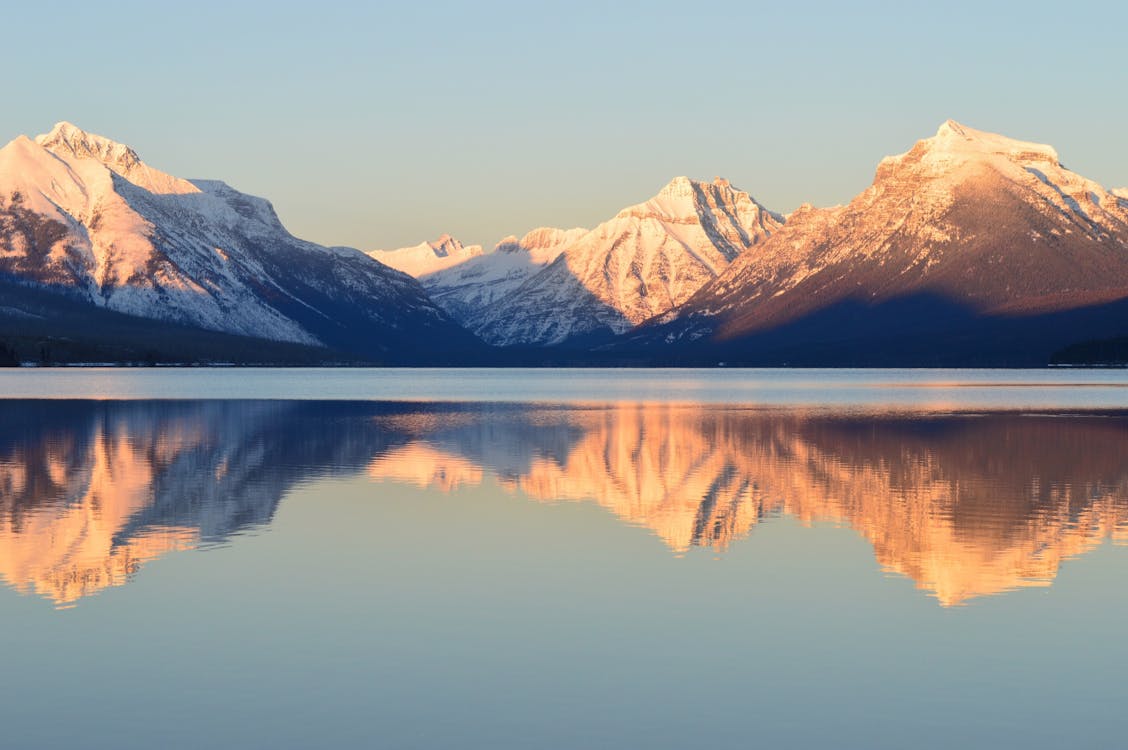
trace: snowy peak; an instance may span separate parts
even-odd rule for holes
[[[90,133],[68,122],[63,121],[56,124],[50,132],[36,136],[35,142],[54,153],[65,154],[79,158],[93,158],[121,173],[127,172],[141,163],[139,156],[132,148],[101,136]]]
[[[954,121],[946,121],[933,137],[918,141],[909,152],[881,160],[872,187],[858,197],[851,211],[865,211],[871,222],[877,215],[870,204],[882,206],[887,218],[902,212],[918,237],[956,237],[967,228],[945,216],[956,204],[982,204],[1010,195],[1036,213],[1064,218],[1070,226],[1057,228],[1056,233],[1118,234],[1124,221],[1125,201],[1096,183],[1065,168],[1052,146],[1023,141],[971,128]]]
[[[199,192],[197,188],[188,181],[164,173],[145,164],[131,147],[102,136],[90,133],[68,122],[63,121],[56,124],[48,133],[35,137],[36,144],[66,161],[95,161],[134,184],[156,194],[183,194]]]
[[[658,197],[692,197],[696,181],[684,176],[677,176],[664,186],[658,193]]]
[[[935,137],[924,141],[931,149],[944,151],[949,153],[974,154],[992,154],[1004,156],[1016,161],[1047,162],[1058,164],[1060,160],[1055,149],[1051,146],[1022,141],[968,127],[953,120],[948,120],[939,127]]]
[[[444,233],[434,243],[428,243],[437,257],[447,257],[452,250],[457,250],[463,248],[463,244],[448,234]]]
[[[640,218],[649,217],[661,219],[676,220],[690,219],[696,216],[700,197],[707,184],[696,181],[684,176],[678,176],[665,185],[654,197],[642,203],[624,209],[616,216],[626,218],[631,217]]]
[[[657,197],[683,197],[692,198],[703,189],[707,189],[711,186],[717,188],[731,188],[730,182],[725,178],[718,176],[711,183],[695,180],[686,176],[676,176],[658,192]]]
[[[712,182],[697,181],[684,176],[680,176],[673,179],[648,201],[622,210],[615,219],[649,219],[677,224],[710,222],[720,213],[738,218],[738,224],[747,219],[761,224],[761,214],[770,216],[773,222],[778,223],[782,218],[767,211],[747,193],[733,187],[726,179],[718,177]]]
[[[549,227],[542,227],[530,231],[520,238],[512,235],[502,239],[495,247],[495,253],[527,253],[535,263],[544,265],[552,261],[570,245],[585,235],[588,230],[583,228],[575,228],[567,230]]]
[[[881,161],[877,173],[878,178],[904,175],[906,171],[919,176],[934,176],[956,174],[966,171],[987,167],[1012,176],[1017,170],[1061,168],[1058,154],[1052,146],[1014,139],[969,127],[953,120],[947,120],[939,127],[935,136],[917,142],[909,151],[899,155],[887,157]]]
[[[745,192],[733,187],[725,178],[717,177],[711,183],[680,176],[673,179],[648,201],[622,210],[614,219],[597,228],[592,232],[606,236],[627,231],[657,231],[659,235],[667,235],[715,275],[745,250],[770,236],[784,222],[782,217],[766,209]]]
[[[479,245],[465,246],[457,239],[446,233],[433,242],[424,242],[415,246],[390,250],[375,250],[368,253],[370,257],[385,265],[417,278],[451,267],[483,254],[483,248]]]

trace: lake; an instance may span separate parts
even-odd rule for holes
[[[585,748],[737,746],[898,748],[1117,747],[1127,728],[1128,588],[1128,372],[1117,370],[983,371],[901,370],[265,370],[189,369],[0,369],[0,611],[8,641],[0,701],[6,747],[238,747]]]

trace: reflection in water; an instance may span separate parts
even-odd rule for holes
[[[122,585],[145,561],[174,550],[221,542],[234,533],[270,522],[282,495],[298,480],[329,471],[359,469],[388,446],[385,432],[372,429],[370,419],[343,405],[290,402],[8,402],[0,402],[0,575],[20,592],[35,592],[63,606],[109,586]]]
[[[488,483],[542,501],[593,500],[627,523],[648,528],[676,552],[704,545],[721,550],[747,535],[762,518],[783,514],[850,525],[869,540],[882,567],[909,577],[947,606],[1024,586],[1049,584],[1063,561],[1110,539],[1128,539],[1128,417],[1121,415],[860,415],[665,405],[554,408],[515,406],[231,401],[221,402],[0,402],[0,574],[19,591],[39,593],[62,605],[126,580],[146,561],[167,552],[225,540],[234,533],[270,522],[280,498],[298,481],[338,472],[447,491]]]
[[[788,513],[806,522],[825,520],[851,525],[871,542],[882,567],[910,577],[945,605],[1028,585],[1048,585],[1064,559],[1091,549],[1106,538],[1128,539],[1128,419],[1121,416],[1071,416],[1000,414],[941,416],[870,415],[866,417],[669,406],[627,406],[585,410],[549,410],[497,413],[489,421],[421,431],[412,447],[415,464],[398,469],[436,487],[458,475],[467,458],[496,471],[501,485],[540,500],[592,499],[625,521],[651,529],[676,552],[700,545],[722,549],[744,536],[765,516]],[[507,442],[522,459],[501,470],[482,451],[483,446]]]

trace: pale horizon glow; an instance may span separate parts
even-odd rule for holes
[[[722,175],[772,210],[787,214],[803,203],[842,204],[869,185],[881,157],[906,150],[949,117],[979,129],[1055,146],[1067,167],[1110,188],[1128,186],[1128,151],[1122,145],[1128,114],[1121,43],[1128,7],[1096,2],[1075,13],[1048,3],[1024,3],[1017,9],[967,3],[913,7],[862,4],[763,5],[723,1],[694,9],[675,3],[421,3],[409,5],[279,2],[266,11],[256,4],[199,2],[189,14],[141,3],[59,4],[53,17],[28,3],[6,10],[8,59],[22,61],[6,82],[7,105],[0,114],[0,141],[46,132],[59,119],[130,145],[152,166],[183,178],[216,178],[272,201],[290,232],[316,242],[371,250],[410,246],[448,233],[466,243],[492,247],[500,238],[542,226],[593,227],[626,206],[646,200],[677,174],[705,180]]]

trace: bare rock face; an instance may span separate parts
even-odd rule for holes
[[[880,307],[920,299],[921,325],[941,330],[940,308],[963,321],[1032,318],[1102,305],[1128,298],[1128,200],[1064,168],[1052,147],[1009,139],[947,121],[934,137],[920,141],[907,153],[882,160],[872,185],[845,206],[823,209],[803,206],[757,251],[743,255],[679,309],[639,331],[635,342],[661,342],[669,346],[723,344],[738,352],[738,344],[819,317],[822,340],[855,340],[860,348],[881,333]],[[903,316],[886,321],[891,328],[910,329],[915,322]]]
[[[128,315],[261,339],[328,347],[368,357],[393,358],[428,341],[474,347],[474,340],[435,306],[415,280],[372,261],[357,249],[325,247],[297,239],[286,231],[268,201],[238,192],[220,181],[184,180],[147,166],[129,147],[62,122],[34,140],[20,136],[0,150],[0,274],[10,280],[54,290],[98,307]]]

